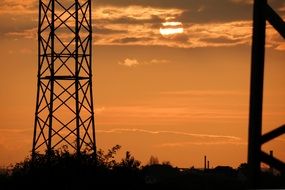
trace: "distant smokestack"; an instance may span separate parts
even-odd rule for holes
[[[210,169],[210,161],[208,159],[207,164],[207,169]]]
[[[208,169],[207,168],[207,164],[206,166],[207,162],[207,158],[208,157],[204,156],[204,170]]]

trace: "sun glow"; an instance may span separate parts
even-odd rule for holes
[[[160,34],[165,36],[168,35],[180,34],[184,32],[183,26],[181,22],[164,22],[163,24],[162,22],[162,27],[160,29]]]

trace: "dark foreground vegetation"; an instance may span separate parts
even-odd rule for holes
[[[162,189],[180,190],[193,189],[201,190],[206,189],[229,189],[234,190],[247,189],[247,171],[246,164],[242,164],[237,170],[227,166],[219,166],[213,169],[203,170],[192,168],[181,169],[173,166],[167,162],[160,164],[154,159],[150,159],[150,163],[144,166],[129,153],[131,152],[126,152],[125,157],[120,161],[115,161],[115,156],[120,147],[117,145],[105,153],[101,149],[97,153],[97,160],[93,154],[88,154],[88,151],[84,152],[79,156],[69,153],[66,147],[53,152],[50,156],[37,154],[32,161],[29,157],[22,162],[0,172],[0,189],[57,189],[67,190],[80,189],[120,189],[124,190],[128,189],[137,190],[151,189],[155,190]],[[261,188],[285,188],[285,180],[284,175],[276,175],[271,172],[262,172]]]

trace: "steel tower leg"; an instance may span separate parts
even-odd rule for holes
[[[248,162],[249,166],[250,178],[251,185],[255,187],[256,183],[257,183],[260,170],[261,152],[261,147],[260,140],[262,133],[262,112],[263,92],[264,70],[265,43],[265,30],[266,24],[265,9],[267,2],[266,0],[254,0],[253,27],[252,47],[251,74],[250,99],[249,133],[248,142]]]

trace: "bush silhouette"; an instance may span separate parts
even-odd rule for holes
[[[68,147],[65,146],[60,149],[44,154],[35,154],[33,159],[30,157],[21,162],[16,164],[3,172],[0,172],[0,189],[59,189],[63,190],[82,189],[86,188],[91,189],[101,188],[108,189],[130,189],[134,190],[139,189],[169,189],[173,190],[188,189],[246,189],[246,184],[247,165],[243,164],[236,170],[226,166],[218,167],[206,171],[193,168],[185,169],[180,169],[171,165],[170,162],[166,162],[158,163],[158,158],[153,159],[148,165],[142,166],[140,161],[136,160],[128,150],[120,161],[116,161],[116,155],[122,146],[117,145],[105,152],[100,149],[94,154],[87,150],[84,151],[79,155],[68,152]],[[284,175],[276,176],[271,173],[264,172],[262,176],[261,187],[266,188],[284,188],[285,184]]]

